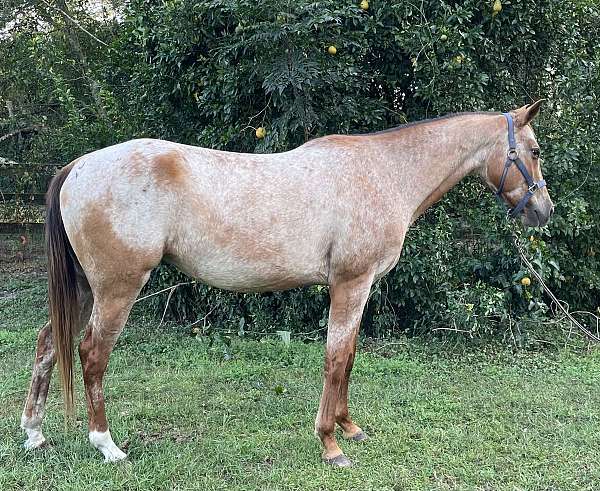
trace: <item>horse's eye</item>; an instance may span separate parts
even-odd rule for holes
[[[534,158],[536,159],[539,158],[540,154],[540,150],[539,148],[535,148],[531,150]]]

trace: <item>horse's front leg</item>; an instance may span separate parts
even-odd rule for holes
[[[354,330],[354,338],[351,342],[352,350],[348,358],[344,374],[344,378],[341,384],[340,393],[336,407],[336,423],[342,428],[344,437],[351,440],[358,441],[363,441],[368,438],[366,433],[357,425],[351,419],[348,406],[348,395],[349,381],[355,357],[356,349],[356,340],[358,336],[358,329]]]
[[[351,278],[334,281],[330,287],[330,306],[327,343],[324,372],[324,384],[320,405],[315,424],[315,431],[323,445],[323,460],[329,464],[345,467],[351,465],[351,461],[345,457],[334,436],[335,424],[337,420],[349,437],[363,432],[349,418],[347,407],[347,384],[354,356],[355,344],[362,313],[368,297],[373,278],[372,274],[368,273]]]

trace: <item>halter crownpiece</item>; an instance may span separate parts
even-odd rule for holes
[[[508,125],[508,141],[509,147],[505,164],[499,186],[496,192],[496,196],[502,199],[502,194],[508,172],[512,165],[516,165],[518,169],[524,178],[528,186],[528,190],[514,208],[508,210],[508,215],[512,218],[516,217],[525,207],[529,201],[534,195],[537,190],[546,186],[546,182],[543,178],[538,181],[534,181],[531,175],[522,161],[519,157],[516,147],[516,142],[514,132],[514,122],[512,116],[508,113],[503,113]]]

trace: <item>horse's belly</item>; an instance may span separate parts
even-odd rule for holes
[[[188,275],[197,279],[208,285],[228,290],[246,292],[258,292],[284,290],[312,284],[327,284],[327,273],[324,263],[317,257],[289,256],[282,260],[281,254],[275,251],[264,250],[259,258],[251,258],[237,255],[228,249],[220,249],[199,247],[187,250],[185,254],[169,255],[165,258]]]

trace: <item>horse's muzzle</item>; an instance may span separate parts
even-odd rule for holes
[[[522,225],[530,227],[544,227],[549,221],[554,212],[554,206],[551,200],[547,199],[541,203],[532,201],[523,211],[521,217]]]

